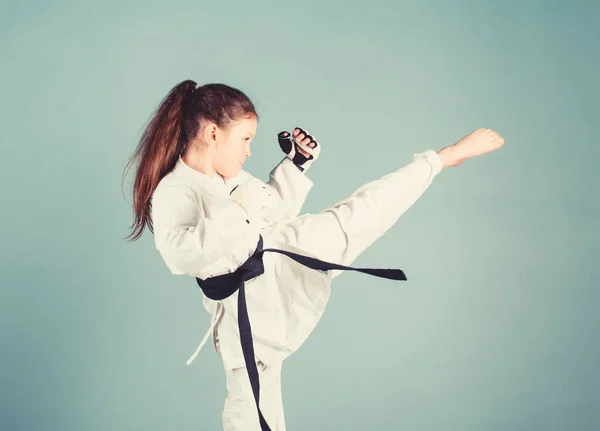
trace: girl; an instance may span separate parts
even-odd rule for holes
[[[137,162],[133,191],[135,217],[130,237],[138,240],[147,226],[154,235],[155,245],[171,273],[195,277],[204,294],[203,305],[211,315],[211,327],[188,363],[192,361],[211,334],[214,346],[224,365],[228,392],[222,416],[224,430],[286,430],[281,395],[281,369],[283,361],[300,347],[318,323],[328,301],[332,279],[347,269],[400,280],[406,280],[402,271],[357,269],[348,267],[365,249],[392,227],[402,214],[412,206],[443,168],[459,165],[467,159],[495,150],[503,145],[502,137],[490,129],[478,129],[457,142],[436,152],[430,149],[415,154],[408,165],[362,186],[345,199],[317,214],[298,215],[313,184],[305,173],[320,154],[320,144],[301,128],[279,134],[279,145],[286,155],[270,173],[268,182],[264,183],[243,170],[244,160],[251,155],[250,144],[256,132],[258,115],[252,101],[242,92],[224,84],[209,84],[198,87],[194,81],[187,80],[172,88],[151,119],[130,162]]]

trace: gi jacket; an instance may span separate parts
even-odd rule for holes
[[[151,216],[153,221],[155,245],[171,272],[204,279],[233,272],[253,254],[262,235],[265,248],[272,247],[314,257],[309,253],[277,240],[277,224],[287,219],[297,217],[313,185],[312,181],[285,156],[270,173],[268,182],[264,183],[267,193],[261,196],[270,208],[262,219],[249,219],[243,208],[231,200],[230,193],[237,185],[256,178],[243,169],[237,177],[228,179],[203,174],[187,166],[180,157],[175,168],[162,179],[153,194]],[[281,361],[301,346],[322,316],[330,294],[330,273],[309,269],[284,256],[272,253],[263,255],[265,274],[246,282],[246,300],[254,342],[255,356],[268,365]],[[226,367],[233,368],[245,366],[240,344],[237,316],[237,291],[228,298],[218,301],[204,297],[203,304],[212,317],[213,343]]]

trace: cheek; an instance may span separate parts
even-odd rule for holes
[[[239,161],[245,157],[246,151],[246,143],[236,145],[233,149],[232,147],[231,156],[232,157]]]
[[[239,155],[245,153],[246,142],[236,142],[232,143],[228,148],[228,152],[227,150],[228,157],[232,157],[239,158]]]
[[[237,146],[232,144],[227,144],[229,145],[224,146],[220,152],[219,153],[219,160],[226,163],[230,160],[236,157],[237,157]]]

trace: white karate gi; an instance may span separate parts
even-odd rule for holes
[[[264,248],[277,248],[348,266],[369,246],[386,232],[398,219],[425,191],[442,168],[442,161],[433,149],[413,155],[412,163],[360,187],[347,198],[316,214],[298,215],[313,183],[304,173],[297,169],[287,157],[271,171],[267,186],[276,219],[265,222],[250,219],[239,205],[232,201],[229,193],[237,184],[255,178],[243,170],[236,178],[225,180],[219,176],[211,177],[191,169],[180,158],[174,169],[161,180],[153,195],[151,216],[154,224],[155,245],[173,274],[185,274],[203,279],[233,272],[255,252],[260,233],[264,240]],[[260,400],[261,410],[273,431],[285,430],[280,383],[282,361],[302,345],[319,321],[328,301],[331,281],[340,271],[318,271],[310,269],[279,253],[264,253],[263,258],[265,273],[246,282],[246,301],[261,381]],[[212,316],[211,327],[200,347],[212,332],[214,346],[221,358],[226,371],[228,394],[223,413],[224,430],[260,430],[255,402],[253,398],[240,344],[237,315],[237,291],[229,297],[219,301],[204,298],[204,306]]]

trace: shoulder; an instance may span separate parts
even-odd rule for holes
[[[199,189],[184,178],[170,173],[161,179],[152,194],[151,201],[152,199],[153,206],[160,206],[164,205],[171,206],[175,203],[192,202],[190,203],[201,204],[200,194]]]

